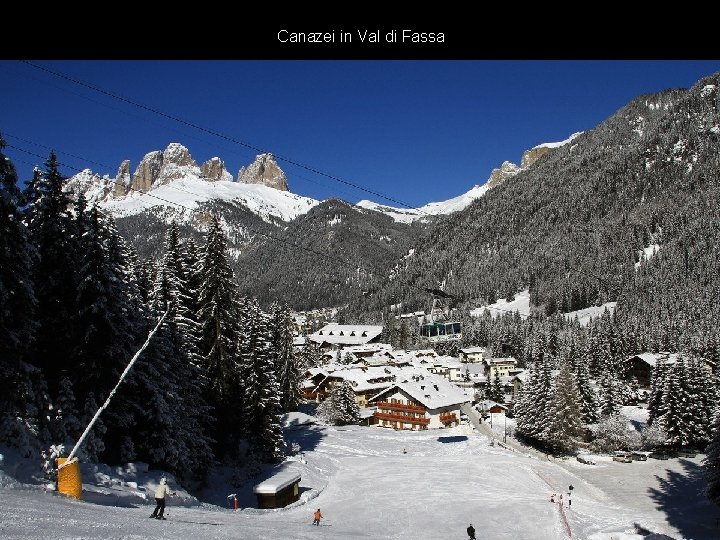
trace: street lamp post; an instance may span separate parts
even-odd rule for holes
[[[507,414],[505,414],[504,417],[504,443],[506,443],[507,437]]]

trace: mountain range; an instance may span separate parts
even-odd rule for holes
[[[343,305],[363,290],[375,289],[391,274],[399,259],[407,254],[425,229],[442,216],[462,210],[489,190],[533,164],[543,153],[572,141],[574,135],[565,142],[540,145],[524,153],[520,166],[507,162],[492,171],[486,183],[475,186],[461,196],[411,209],[399,209],[364,200],[354,205],[338,199],[320,201],[290,192],[287,177],[271,153],[261,154],[233,178],[222,159],[214,157],[198,166],[186,146],[172,142],[165,150],[146,153],[132,174],[129,160],[121,162],[116,177],[100,176],[88,168],[70,178],[64,188],[76,196],[83,195],[90,204],[96,203],[115,217],[119,230],[143,257],[159,258],[168,224],[174,220],[184,235],[200,242],[210,214],[221,214],[229,239],[228,243],[242,292],[268,302],[278,298],[291,303],[296,308]],[[329,261],[335,261],[333,271],[328,270]]]
[[[666,328],[668,314],[683,305],[683,326],[706,325],[707,313],[717,313],[718,284],[705,276],[720,275],[716,245],[720,245],[718,179],[720,167],[720,126],[718,122],[718,74],[703,79],[689,89],[676,89],[638,97],[596,127],[557,143],[542,144],[525,152],[519,165],[508,162],[491,172],[488,181],[455,198],[412,209],[400,209],[365,200],[355,205],[334,198],[323,202],[290,193],[287,179],[272,156],[264,153],[232,179],[219,157],[197,166],[184,146],[174,144],[145,156],[131,177],[128,162],[123,162],[115,179],[102,178],[86,170],[69,180],[66,188],[99,203],[116,217],[119,231],[147,258],[160,255],[169,221],[177,221],[183,234],[200,240],[210,213],[219,214],[228,233],[230,249],[241,290],[264,301],[281,300],[296,308],[344,306],[341,315],[349,320],[376,320],[389,305],[402,302],[408,311],[427,307],[426,288],[437,288],[442,281],[458,306],[470,309],[529,290],[531,311],[568,312],[617,301],[616,317],[649,327]],[[663,334],[668,340],[676,339],[680,332]],[[654,245],[651,259],[643,255]]]

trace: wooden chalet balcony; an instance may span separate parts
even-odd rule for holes
[[[394,410],[409,411],[415,411],[424,413],[426,411],[425,407],[421,406],[405,404],[400,403],[384,402],[376,402],[377,408],[382,408]]]
[[[380,420],[400,421],[406,423],[426,425],[429,424],[430,420],[429,418],[419,417],[407,416],[400,414],[389,413],[381,412],[375,412],[374,416]]]
[[[443,413],[445,414],[441,414],[439,418],[442,423],[446,423],[458,421],[455,413]]]

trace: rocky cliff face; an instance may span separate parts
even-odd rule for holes
[[[257,154],[255,161],[247,167],[241,168],[238,173],[237,181],[241,183],[250,184],[262,184],[269,187],[283,191],[289,191],[286,175],[279,166],[275,160],[273,154]]]
[[[116,197],[124,197],[128,192],[131,186],[130,165],[130,160],[124,160],[118,169],[112,193]]]
[[[515,175],[522,169],[515,164],[508,161],[505,161],[500,168],[493,169],[487,182],[488,188],[493,188],[505,181],[507,179]]]
[[[529,167],[537,161],[541,157],[545,154],[550,151],[551,147],[547,146],[541,146],[525,151],[522,156],[520,168],[525,169]]]
[[[232,175],[227,170],[224,162],[218,157],[214,157],[202,164],[200,169],[201,171],[202,178],[209,181],[217,181],[221,180],[228,181],[233,181]]]
[[[131,185],[133,189],[143,192],[149,191],[159,176],[163,160],[163,153],[159,151],[154,151],[145,155],[139,164],[133,176]]]

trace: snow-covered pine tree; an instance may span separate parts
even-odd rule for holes
[[[692,420],[694,427],[689,445],[694,448],[702,449],[709,443],[711,436],[711,427],[717,398],[714,386],[714,375],[701,367],[702,359],[692,357],[686,362],[688,382],[693,394],[689,412],[692,416]]]
[[[534,365],[530,374],[521,392],[515,412],[517,419],[517,432],[527,438],[540,444],[545,444],[543,437],[552,409],[552,379],[550,366],[544,361],[541,365]]]
[[[201,331],[197,318],[198,308],[197,295],[198,277],[194,259],[193,246],[188,251],[180,240],[177,223],[173,221],[168,231],[166,241],[166,249],[162,265],[173,288],[173,294],[176,298],[176,311],[175,320],[179,327],[184,340],[185,352],[189,361],[194,365],[201,366],[199,347]]]
[[[275,360],[270,343],[269,317],[260,310],[255,299],[248,301],[239,342],[237,348],[239,354],[240,374],[243,388],[242,403],[242,424],[245,436],[249,443],[254,454],[264,462],[277,462],[283,455],[284,442],[280,422],[280,393],[275,373]]]
[[[280,392],[281,409],[285,412],[296,410],[302,399],[301,385],[302,375],[293,348],[292,319],[289,311],[286,306],[275,303],[271,306],[271,322],[270,326],[272,338],[271,342],[276,362],[276,370]]]
[[[344,381],[336,390],[336,394],[334,398],[334,402],[336,406],[336,414],[335,421],[336,425],[358,424],[360,420],[359,408],[356,402],[354,392],[351,385],[348,381]]]
[[[56,394],[61,371],[67,367],[67,361],[76,343],[77,285],[78,268],[80,257],[76,223],[70,211],[71,203],[69,196],[62,190],[64,178],[59,172],[57,159],[53,151],[45,164],[46,168],[42,174],[36,176],[26,192],[25,222],[29,230],[31,241],[38,255],[33,268],[32,274],[37,302],[36,318],[38,325],[30,361],[42,369],[51,393]]]
[[[581,397],[569,362],[565,362],[560,366],[560,371],[554,381],[551,404],[551,410],[548,416],[548,422],[542,437],[551,447],[555,452],[569,452],[576,448],[578,443],[581,439],[583,431],[583,422],[581,406]]]
[[[72,383],[69,377],[63,376],[60,380],[57,398],[55,399],[53,413],[49,427],[51,439],[56,444],[63,444],[67,448],[71,448],[78,439],[85,427],[79,420],[75,397],[72,386]]]
[[[102,418],[100,416],[94,424],[78,451],[78,457],[84,460],[92,462],[97,462],[100,455],[105,449],[103,438],[107,430]],[[85,403],[82,417],[80,422],[83,427],[88,425],[99,407],[96,401],[94,393],[90,392],[87,397]]]
[[[22,203],[22,195],[17,186],[17,173],[12,163],[4,154],[5,142],[0,135],[0,389],[0,441],[10,442],[10,434],[3,429],[24,416],[24,397],[21,390],[29,382],[24,380],[26,372],[22,365],[29,347],[33,341],[36,327],[34,318],[36,306],[36,302],[31,274],[33,251],[28,238],[27,230],[22,221],[19,209]]]
[[[77,276],[76,313],[77,328],[74,333],[76,341],[67,360],[67,366],[78,401],[83,404],[91,391],[102,400],[114,385],[117,377],[123,370],[127,361],[135,351],[144,320],[140,295],[125,243],[116,231],[113,219],[105,215],[95,207],[85,211],[77,204],[76,215],[78,230],[84,230],[81,241],[81,259]]]
[[[183,334],[184,318],[177,308],[179,303],[178,278],[174,271],[161,263],[158,269],[156,282],[152,297],[151,315],[156,320],[169,308],[168,316],[131,372],[122,391],[126,403],[134,412],[131,426],[122,435],[117,445],[117,452],[123,447],[154,466],[166,468],[180,477],[202,477],[212,461],[214,456],[210,446],[211,440],[208,435],[214,421],[210,409],[203,397],[199,369],[192,361],[185,347],[188,337]],[[127,439],[129,434],[133,444],[128,445]]]
[[[592,386],[590,371],[590,357],[586,339],[578,351],[578,357],[575,363],[575,377],[580,397],[580,405],[583,416],[583,422],[586,424],[592,424],[597,422],[599,418],[598,412],[599,406],[598,398],[596,393]]]
[[[237,406],[235,391],[238,385],[238,368],[236,360],[236,347],[238,339],[238,322],[242,315],[243,303],[236,298],[236,287],[233,280],[233,273],[228,262],[225,234],[217,217],[212,217],[202,254],[199,275],[198,318],[200,329],[200,351],[207,381],[209,402],[217,409],[219,419],[221,410],[223,416]]]
[[[651,387],[648,399],[648,424],[651,425],[659,418],[665,414],[666,410],[664,399],[667,380],[669,373],[669,367],[662,359],[653,366],[651,376]]]
[[[488,391],[487,395],[489,399],[496,402],[500,404],[504,404],[505,400],[505,395],[498,371],[496,370],[492,381],[489,385]]]
[[[622,383],[619,379],[617,375],[613,372],[611,367],[606,364],[607,368],[601,371],[599,383],[600,389],[600,402],[601,412],[603,416],[613,416],[619,413],[622,407],[623,403],[622,397],[623,393]]]
[[[720,507],[720,413],[716,413],[711,428],[711,441],[706,450],[706,455],[703,461],[707,477],[707,485],[705,489],[705,493],[710,500]]]
[[[680,356],[677,362],[670,367],[663,399],[667,411],[660,418],[661,426],[667,434],[667,441],[669,445],[676,447],[686,446],[690,442],[692,426],[688,422],[689,418],[687,408],[694,406],[689,391],[684,359]]]

